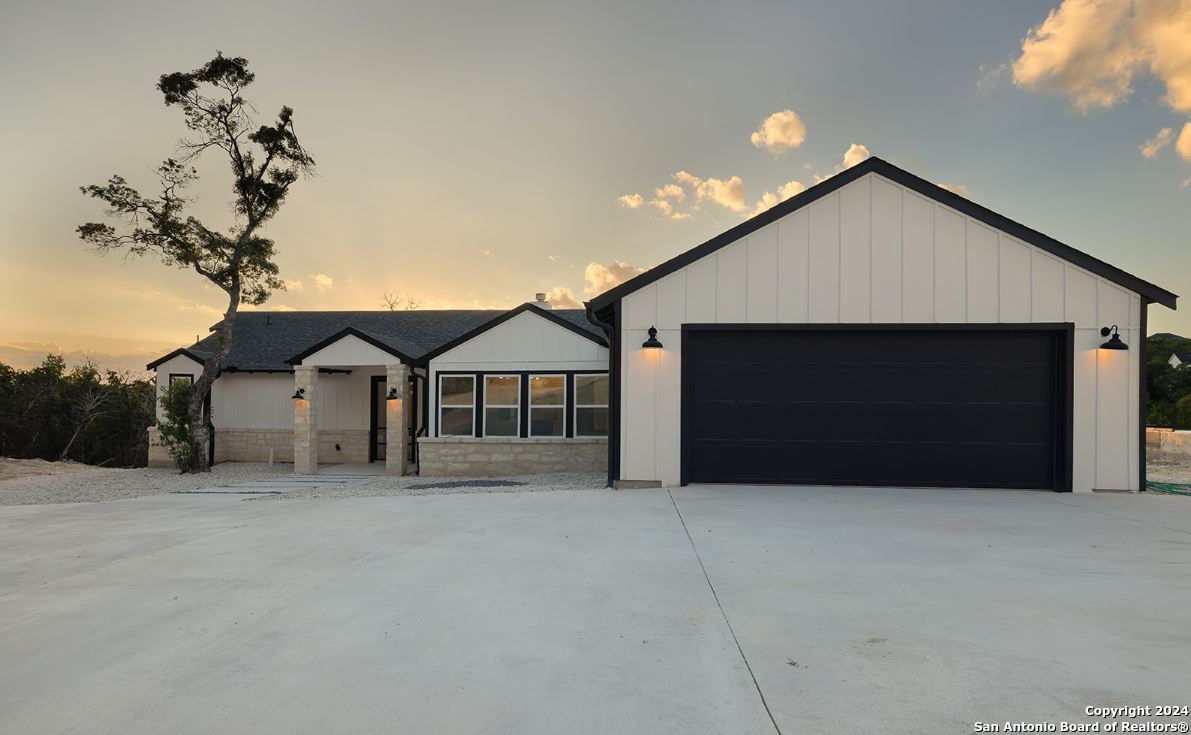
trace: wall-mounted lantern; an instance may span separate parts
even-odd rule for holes
[[[1127,350],[1129,346],[1120,339],[1118,326],[1114,325],[1110,327],[1104,327],[1100,330],[1101,336],[1107,337],[1111,334],[1111,338],[1107,341],[1100,345],[1100,349],[1113,350]]]
[[[305,389],[302,387],[297,387],[294,394],[290,397],[294,400],[305,400]]]
[[[642,348],[649,349],[662,349],[663,345],[657,338],[657,329],[652,325],[648,330],[648,339],[642,343]]]
[[[401,396],[398,391],[397,387],[391,387],[387,396],[386,400],[390,401],[401,400]]]

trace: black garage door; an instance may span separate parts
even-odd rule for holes
[[[1063,325],[1009,328],[901,327],[892,329],[691,327],[683,331],[683,482],[986,487],[1068,489],[1067,416],[1069,330]]]

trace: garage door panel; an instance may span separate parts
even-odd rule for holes
[[[1060,379],[1058,360],[1061,332],[1038,330],[907,330],[689,330],[684,337],[684,478],[696,482],[751,482],[1052,488],[1058,473]]]

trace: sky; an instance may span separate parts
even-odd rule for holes
[[[1126,0],[823,2],[284,2],[6,2],[0,5],[0,325],[0,362],[29,367],[50,351],[129,370],[205,334],[225,308],[224,296],[191,271],[89,251],[74,233],[77,224],[102,220],[101,208],[77,189],[119,173],[147,191],[156,183],[152,172],[185,132],[179,110],[165,107],[153,85],[162,73],[195,68],[221,52],[248,58],[257,80],[247,93],[266,123],[283,104],[294,108],[297,133],[317,163],[316,175],[299,182],[269,229],[288,288],[269,299],[268,309],[377,309],[388,292],[419,300],[422,308],[509,308],[548,291],[554,304],[571,307],[649,266],[665,261],[871,153],[1178,294],[1191,293],[1191,0]],[[194,211],[210,225],[229,226],[227,164],[212,156],[202,161]],[[1150,307],[1150,330],[1191,334],[1191,312]]]

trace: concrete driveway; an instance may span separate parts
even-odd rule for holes
[[[161,496],[96,504],[0,508],[0,732],[173,733],[738,733],[973,732],[975,722],[1086,722],[1085,706],[1191,704],[1191,498],[944,490],[692,487],[663,490],[251,501],[219,496]]]

